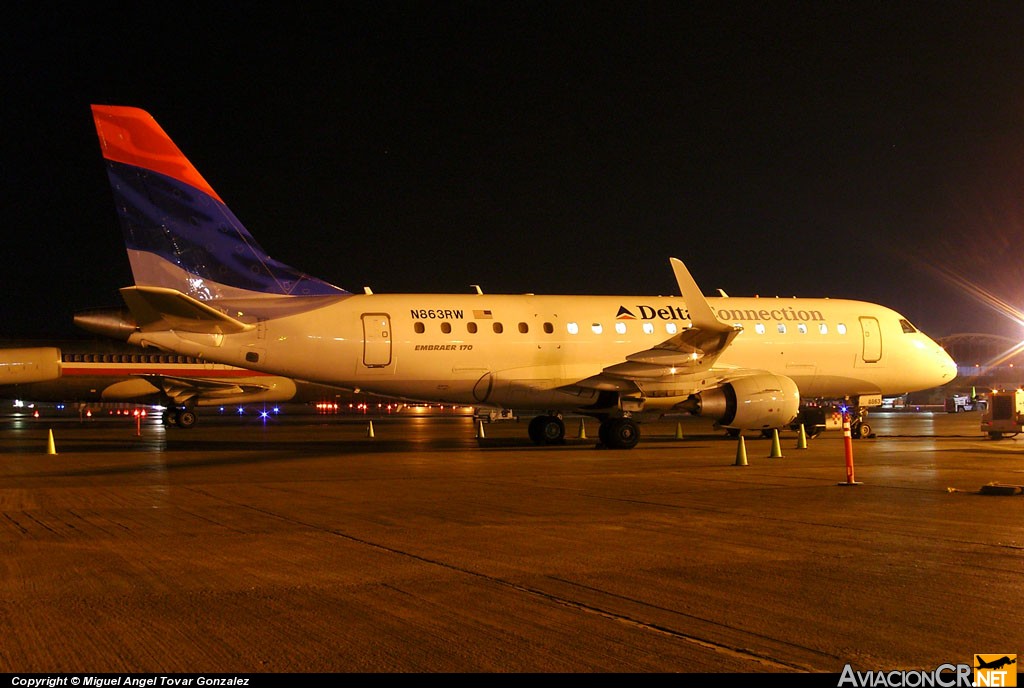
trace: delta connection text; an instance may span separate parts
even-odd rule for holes
[[[249,678],[236,676],[222,677],[190,676],[191,677],[114,675],[100,676],[91,675],[71,676],[23,677],[15,675],[12,679],[11,685],[23,688],[55,688],[59,686],[77,686],[103,688],[110,686],[123,686],[143,688],[147,687],[204,686],[249,686]]]
[[[798,321],[817,322],[825,320],[823,313],[818,310],[798,310],[788,306],[780,308],[738,309],[720,309],[715,313],[720,320],[727,321],[747,320],[780,321]],[[689,312],[683,308],[673,305],[659,307],[643,304],[637,304],[632,308],[620,306],[617,316],[645,320],[689,320]],[[445,320],[465,320],[466,314],[463,309],[429,308],[410,309],[410,318],[418,320],[434,319]],[[492,319],[491,311],[487,311],[486,319]]]

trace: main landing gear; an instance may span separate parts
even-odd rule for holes
[[[197,417],[194,411],[186,408],[170,408],[164,411],[163,420],[164,425],[175,425],[182,428],[190,428],[194,426],[197,421]]]
[[[532,419],[528,427],[528,433],[531,440],[536,444],[542,444],[551,445],[564,443],[565,431],[565,426],[562,417],[552,414],[538,416]]]
[[[599,436],[602,444],[608,448],[617,449],[630,449],[636,446],[640,438],[639,426],[630,417],[609,417],[601,422],[599,430]]]
[[[639,426],[629,417],[621,416],[605,418],[601,421],[599,431],[600,443],[606,447],[616,449],[630,449],[636,446],[640,437]],[[548,445],[563,444],[565,440],[565,427],[563,419],[559,415],[553,414],[539,415],[532,419],[528,427],[528,433],[531,440],[537,445]]]

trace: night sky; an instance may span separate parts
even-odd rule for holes
[[[934,337],[976,331],[1024,338],[1024,329],[982,302],[964,282],[1024,311],[1024,5],[1015,2],[913,3],[365,3],[318,11],[293,5],[275,14],[234,4],[203,11],[178,3],[90,4],[83,9],[6,9],[2,47],[3,288],[7,295],[0,336],[28,338],[80,335],[70,320],[77,309],[122,305],[117,289],[132,282],[90,112],[90,103],[133,105],[150,111],[266,250],[277,259],[352,291],[399,292],[511,292],[649,295],[678,293],[668,257],[683,259],[706,294],[852,297],[888,304]]]

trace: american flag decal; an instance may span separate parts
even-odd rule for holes
[[[473,313],[475,319],[493,319],[492,310],[486,309],[488,310],[474,310]]]

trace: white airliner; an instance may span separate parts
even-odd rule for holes
[[[854,404],[943,385],[956,377],[956,366],[946,352],[901,315],[881,305],[840,299],[704,297],[681,260],[669,259],[682,296],[597,296],[352,293],[271,259],[148,112],[133,107],[92,105],[92,111],[124,235],[135,284],[120,290],[132,318],[91,324],[94,331],[123,332],[127,326],[131,343],[263,372],[402,399],[536,411],[528,433],[537,444],[558,444],[565,436],[563,414],[583,414],[600,419],[600,442],[611,448],[633,448],[639,439],[639,422],[649,415],[683,411],[715,419],[719,426],[732,431],[781,429],[795,421],[803,398],[847,398]]]

